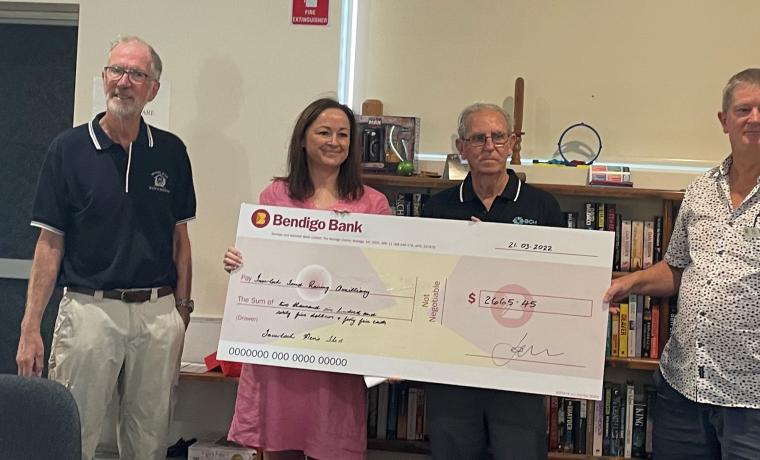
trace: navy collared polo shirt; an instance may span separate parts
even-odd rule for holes
[[[173,237],[175,226],[195,218],[196,203],[191,167],[185,146],[177,136],[148,125],[141,119],[138,137],[127,151],[120,145],[113,142],[100,126],[101,113],[90,122],[65,131],[56,137],[49,146],[39,179],[32,215],[32,224],[64,236],[64,253],[58,280],[58,285],[83,287],[95,289],[136,288],[176,285],[176,269],[173,259]]]
[[[509,179],[507,185],[502,193],[494,199],[491,209],[487,210],[474,191],[470,173],[460,185],[444,190],[430,197],[423,207],[422,217],[462,220],[469,220],[474,216],[482,221],[558,227],[563,227],[563,216],[557,200],[549,193],[522,182],[512,169],[507,170]]]

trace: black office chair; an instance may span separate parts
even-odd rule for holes
[[[45,459],[68,460],[81,460],[81,438],[79,413],[74,399],[68,389],[56,382],[41,378],[20,377],[15,375],[0,375],[0,458],[10,460],[38,460]]]

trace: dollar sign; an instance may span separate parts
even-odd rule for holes
[[[468,300],[470,304],[473,304],[475,302],[476,298],[475,294],[472,292],[471,292],[468,297]]]

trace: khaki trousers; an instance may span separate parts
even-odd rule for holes
[[[49,365],[49,377],[65,385],[73,394],[79,409],[82,428],[82,455],[84,460],[93,460],[104,421],[107,408],[115,393],[118,398],[119,413],[117,431],[117,441],[121,459],[139,460],[162,459],[166,457],[166,441],[170,419],[171,396],[176,379],[185,330],[183,322],[175,307],[174,296],[170,295],[142,303],[125,303],[119,300],[103,299],[67,291],[61,301],[55,326]]]

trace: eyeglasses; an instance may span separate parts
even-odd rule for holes
[[[490,138],[495,148],[501,148],[505,146],[509,141],[510,135],[503,133],[492,133],[492,135],[479,134],[475,134],[468,138],[463,138],[462,140],[468,143],[473,147],[478,148],[484,147],[488,139]]]
[[[108,79],[118,81],[126,74],[127,74],[130,81],[135,84],[141,84],[153,79],[151,76],[144,72],[134,69],[127,69],[120,66],[113,65],[104,67],[105,74]]]

